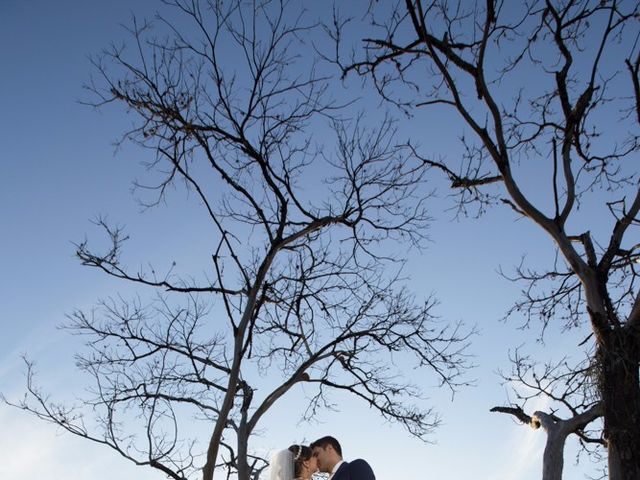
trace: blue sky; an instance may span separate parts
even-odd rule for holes
[[[21,353],[37,360],[42,384],[58,397],[72,400],[84,385],[74,368],[73,355],[81,340],[56,328],[74,308],[90,308],[98,298],[134,291],[78,264],[72,244],[95,232],[89,220],[101,213],[137,232],[134,249],[143,249],[148,260],[163,259],[199,227],[190,201],[175,194],[168,206],[142,213],[130,192],[131,181],[144,173],[139,163],[148,155],[126,144],[116,151],[113,143],[130,124],[131,119],[112,109],[98,111],[78,103],[91,69],[88,56],[125,36],[118,24],[129,20],[132,9],[137,15],[153,14],[156,1],[0,0],[0,59],[4,68],[0,83],[0,128],[2,173],[0,177],[0,272],[3,335],[0,339],[0,389],[9,397],[20,395],[24,385]],[[447,320],[476,324],[481,332],[472,345],[478,367],[472,374],[479,385],[459,392],[452,401],[449,391],[427,390],[428,396],[443,416],[444,424],[433,436],[434,444],[426,445],[409,437],[401,428],[386,424],[352,399],[340,399],[341,411],[324,413],[312,424],[298,424],[298,416],[291,414],[299,401],[294,395],[269,415],[253,447],[266,452],[331,433],[343,441],[346,458],[368,458],[380,480],[397,477],[400,470],[405,478],[480,478],[490,480],[531,480],[539,477],[544,434],[514,423],[509,417],[489,413],[490,407],[506,403],[506,391],[495,372],[506,365],[508,350],[538,337],[537,329],[519,331],[518,318],[506,323],[499,322],[520,289],[498,276],[497,267],[512,268],[524,254],[531,259],[553,256],[552,243],[526,221],[516,221],[508,208],[493,210],[480,220],[455,220],[447,208],[450,204],[443,189],[432,205],[435,219],[426,251],[410,258],[411,289],[422,295],[435,294],[440,302],[436,314]],[[163,477],[155,472],[134,467],[105,449],[89,444],[3,405],[0,409],[0,478],[48,478],[141,480]],[[544,344],[532,344],[528,350],[552,358],[571,350],[582,338],[578,332],[555,339],[553,329]],[[576,468],[571,450],[566,455],[565,479],[578,480],[588,471],[588,460]],[[443,116],[433,122],[442,130],[432,132],[442,144],[455,139]],[[194,261],[183,250],[181,261]]]

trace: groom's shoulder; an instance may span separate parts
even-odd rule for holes
[[[366,478],[375,479],[371,466],[363,459],[356,459],[349,462],[349,469],[353,472],[359,472],[362,474],[368,474]]]

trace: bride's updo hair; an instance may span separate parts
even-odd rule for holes
[[[287,449],[293,454],[294,464],[294,474],[296,478],[300,478],[302,474],[303,462],[307,461],[312,457],[313,453],[312,449],[308,446],[295,444],[296,445],[292,445]]]

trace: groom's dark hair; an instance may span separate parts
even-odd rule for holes
[[[342,457],[342,449],[340,444],[337,439],[331,436],[325,436],[311,443],[310,447],[313,448],[317,447],[326,448],[327,445],[331,445],[336,452]]]

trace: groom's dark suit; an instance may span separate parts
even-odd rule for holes
[[[343,462],[333,476],[331,480],[375,480],[375,476],[369,464],[364,459],[357,459],[350,462]]]

